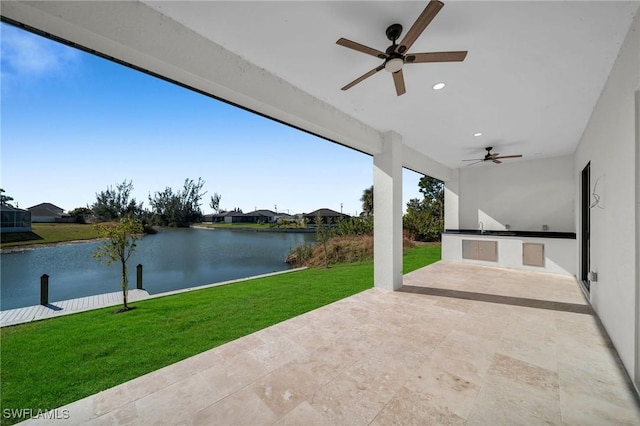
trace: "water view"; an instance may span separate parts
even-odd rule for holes
[[[302,242],[315,240],[315,234],[274,232],[247,232],[218,229],[173,229],[167,228],[155,235],[146,236],[138,241],[138,248],[129,261],[129,288],[136,288],[136,264],[143,264],[143,288],[152,294],[289,269],[284,259],[290,249]],[[55,301],[106,293],[120,290],[120,272],[118,263],[107,266],[91,257],[99,242],[87,242],[1,254],[1,278],[0,309],[4,310],[39,304],[40,275],[49,274],[49,301]]]

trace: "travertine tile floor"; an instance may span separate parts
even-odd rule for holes
[[[193,357],[64,407],[72,424],[217,425],[333,425],[439,424],[500,425],[566,424],[571,425],[640,425],[640,409],[615,353],[572,277],[440,262],[405,276],[403,291],[395,292],[372,289]]]

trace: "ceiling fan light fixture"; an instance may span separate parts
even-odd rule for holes
[[[443,82],[439,82],[435,84],[434,83],[433,88],[432,86],[433,90],[440,90],[442,89],[447,85]]]
[[[386,71],[393,73],[401,70],[404,64],[404,60],[402,58],[396,57],[397,58],[392,58],[387,61],[384,65]]]

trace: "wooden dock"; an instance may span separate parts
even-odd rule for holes
[[[109,293],[49,303],[47,306],[42,305],[38,305],[8,310],[4,311],[0,311],[0,327],[14,325],[55,317],[106,307],[122,305],[122,291]],[[138,289],[130,289],[128,293],[128,298],[129,302],[134,302],[151,297],[147,291]]]

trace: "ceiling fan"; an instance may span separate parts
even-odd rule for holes
[[[461,160],[464,161],[474,161],[466,166],[470,166],[478,163],[487,161],[491,161],[497,164],[501,164],[502,163],[501,159],[518,158],[522,157],[522,155],[517,155],[499,156],[499,153],[491,153],[492,147],[486,147],[487,154],[481,159],[473,159]]]
[[[403,26],[397,23],[390,26],[386,29],[386,36],[393,43],[383,52],[363,45],[344,38],[337,40],[336,44],[368,54],[385,60],[382,64],[341,88],[341,90],[347,90],[371,76],[384,69],[392,73],[397,95],[400,96],[406,92],[404,78],[402,70],[403,65],[408,64],[436,62],[455,62],[464,61],[468,51],[433,52],[409,54],[408,51],[413,44],[438,13],[444,5],[441,1],[431,0],[406,34],[400,43],[396,44],[402,32]]]

